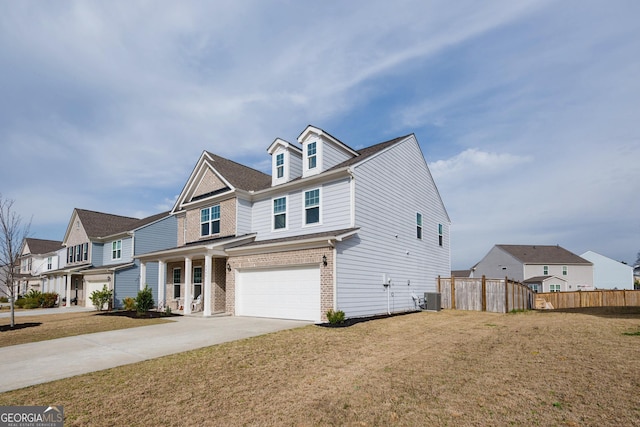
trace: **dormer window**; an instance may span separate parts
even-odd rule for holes
[[[314,169],[317,165],[317,142],[312,142],[307,144],[308,169]]]
[[[276,172],[277,178],[283,178],[284,176],[284,153],[278,153],[276,157]]]

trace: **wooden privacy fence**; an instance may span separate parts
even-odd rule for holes
[[[484,311],[506,313],[512,310],[524,310],[533,308],[534,300],[534,292],[526,286],[516,282],[511,281],[506,278],[502,279],[488,279],[484,276],[480,278],[444,278],[438,277],[438,290],[441,294],[441,308],[450,309]]]
[[[557,292],[535,294],[537,299],[543,298],[547,304],[546,307],[536,307],[539,308],[548,308],[559,309],[589,307],[613,307],[640,306],[640,290],[595,290],[593,291]]]

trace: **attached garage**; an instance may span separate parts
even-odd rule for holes
[[[241,270],[237,272],[236,281],[236,314],[244,316],[266,317],[287,319],[306,320],[317,322],[321,320],[320,270],[318,265],[304,266],[262,269]]]
[[[91,294],[95,291],[101,291],[104,285],[105,286],[109,287],[107,282],[96,282],[86,281],[85,303],[85,307],[93,307],[93,304],[91,300]],[[103,309],[109,308],[106,305]]]

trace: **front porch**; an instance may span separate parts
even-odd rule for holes
[[[187,256],[182,259],[166,259],[157,261],[158,270],[157,297],[157,307],[161,310],[168,308],[173,312],[186,315],[201,313],[202,316],[211,316],[225,313],[226,295],[226,258],[211,255]],[[140,271],[140,289],[144,288],[145,284],[152,286],[146,280],[147,261],[142,261]]]

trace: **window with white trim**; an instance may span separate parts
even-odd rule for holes
[[[83,245],[76,245],[75,248],[75,261],[79,262],[80,261],[82,260],[81,255],[81,246]]]
[[[442,247],[443,245],[443,226],[442,224],[438,224],[438,238],[439,246]]]
[[[562,274],[563,276],[567,276],[568,272],[568,268],[567,266],[563,266],[562,269]]]
[[[284,153],[281,153],[276,155],[276,174],[277,178],[282,178],[284,175]]]
[[[201,295],[202,291],[202,267],[194,267],[193,269],[194,295],[193,294],[194,299]]]
[[[550,292],[560,292],[561,285],[559,284],[550,284]]]
[[[122,240],[118,240],[113,242],[112,243],[112,260],[114,260],[121,259],[122,253]]]
[[[544,265],[543,268],[543,275],[549,275],[549,267],[546,265]]]
[[[416,236],[418,239],[422,239],[422,230],[423,222],[422,215],[421,213],[417,213],[416,216]]]
[[[305,211],[305,222],[304,220],[305,225],[316,224],[320,223],[320,189],[313,189],[315,190],[305,191],[304,195]]]
[[[280,197],[282,198],[273,199],[273,230],[279,230],[286,229],[287,225],[286,223],[287,211],[287,197]]]
[[[52,257],[48,257],[47,260],[47,270],[51,270],[52,268]]]
[[[307,144],[307,153],[308,165],[308,169],[314,169],[317,165],[317,142],[311,142]]]
[[[216,205],[208,208],[201,209],[201,236],[203,237],[211,235],[215,235],[220,233],[220,205]]]

